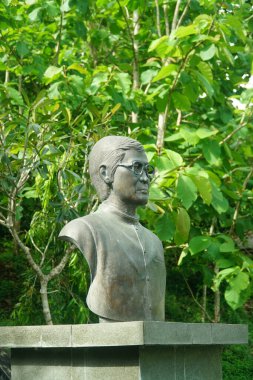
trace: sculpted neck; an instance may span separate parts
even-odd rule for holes
[[[129,204],[129,200],[128,202],[125,202],[112,194],[110,194],[110,195],[106,201],[104,202],[107,204],[112,206],[117,209],[121,212],[127,215],[132,217],[136,217],[136,210],[138,206],[139,205],[133,204]]]

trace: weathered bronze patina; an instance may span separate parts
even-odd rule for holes
[[[148,191],[153,168],[148,164],[147,157],[141,144],[135,140],[126,137],[116,136],[108,136],[98,141],[92,149],[89,159],[89,169],[92,182],[97,191],[102,203],[96,212],[69,222],[61,231],[59,237],[76,245],[84,255],[89,265],[91,276],[91,283],[87,298],[88,307],[104,321],[164,320],[165,280],[166,276],[162,244],[157,236],[140,224],[136,215],[136,207],[147,204],[148,198]]]

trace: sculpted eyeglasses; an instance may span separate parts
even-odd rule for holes
[[[140,176],[143,174],[143,170],[145,170],[146,175],[150,178],[154,176],[155,170],[153,166],[147,163],[143,163],[139,161],[133,161],[132,164],[119,164],[116,166],[121,166],[127,168],[133,172],[136,176]]]

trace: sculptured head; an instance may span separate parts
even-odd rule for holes
[[[131,182],[126,182],[128,178],[131,174],[127,168],[119,166],[121,163],[126,162],[126,164],[131,163],[134,157],[141,157],[142,161],[148,162],[143,147],[137,140],[122,136],[108,136],[99,140],[93,147],[89,156],[89,171],[92,183],[96,190],[101,201],[107,200],[112,190],[112,185],[115,179],[115,185],[119,190],[127,195],[130,193],[131,189],[124,189],[123,172],[125,172],[126,184],[131,186]],[[142,203],[145,204],[147,200],[147,194],[145,195],[145,190],[142,186],[142,188],[143,194],[139,194],[143,199]],[[114,175],[117,169],[116,175],[114,180]],[[145,178],[147,178],[146,173],[144,173]],[[121,185],[121,190],[120,187],[120,181],[122,181]],[[148,181],[147,189],[150,181],[149,180]]]

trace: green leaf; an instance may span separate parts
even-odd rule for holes
[[[187,212],[184,208],[179,208],[176,219],[176,231],[174,236],[174,240],[176,244],[180,245],[186,242],[188,239],[190,228],[190,218]]]
[[[163,174],[169,171],[174,169],[175,167],[174,162],[171,161],[168,157],[164,156],[157,156],[155,160],[155,165],[159,172],[165,172],[161,174]]]
[[[131,87],[131,79],[128,73],[118,73],[115,75],[116,81],[117,79],[118,84],[124,93],[128,93],[130,91]]]
[[[178,66],[174,64],[169,64],[168,66],[164,66],[153,79],[152,81],[153,83],[165,78],[171,75],[175,75],[177,72]]]
[[[141,83],[144,85],[150,83],[157,73],[158,71],[159,70],[149,69],[147,70],[143,72],[142,71],[141,78]]]
[[[88,73],[87,69],[82,66],[81,65],[77,63],[74,63],[70,65],[67,69],[67,71],[70,70],[75,70],[82,74],[86,74]]]
[[[236,289],[229,287],[225,290],[224,296],[226,301],[230,307],[234,310],[236,310],[240,305],[240,291],[239,293]]]
[[[181,155],[176,152],[175,152],[171,150],[166,149],[165,151],[167,156],[169,159],[171,163],[173,168],[175,168],[179,167],[183,165],[183,159]]]
[[[58,77],[59,75],[62,71],[63,70],[62,67],[50,66],[49,66],[45,72],[44,74],[44,78],[46,78],[46,82],[49,83]]]
[[[221,234],[223,235],[218,235],[218,239],[220,240],[221,238],[224,242],[220,246],[220,252],[229,252],[229,253],[234,251],[235,250],[235,246],[234,242],[229,236],[225,235]]]
[[[191,175],[191,177],[193,181],[197,187],[201,197],[206,204],[210,205],[210,204],[212,200],[212,189],[210,181],[207,174],[206,175],[203,171],[201,175]]]
[[[28,46],[25,42],[21,41],[17,42],[17,51],[18,55],[22,58],[27,55],[28,55],[30,51],[29,52]]]
[[[200,139],[204,139],[211,136],[215,135],[219,132],[218,131],[217,129],[213,130],[209,130],[209,129],[202,127],[204,128],[201,128],[197,129],[196,133],[197,135]]]
[[[168,43],[168,41],[169,39],[167,35],[166,36],[162,36],[162,37],[151,42],[150,46],[149,47],[148,52],[150,52],[156,49],[161,45],[164,45],[167,49]]]
[[[87,36],[87,29],[83,21],[78,21],[78,19],[75,23],[75,30],[77,35],[84,40],[86,40]]]
[[[224,46],[223,46],[221,50],[221,52],[222,50],[224,54],[227,59],[232,66],[234,66],[234,58],[233,56],[228,49]]]
[[[211,186],[212,188],[212,201],[211,203],[215,210],[220,214],[221,214],[227,211],[229,206],[227,199],[225,198],[220,190],[212,180]]]
[[[176,141],[184,138],[183,137],[181,134],[181,132],[177,132],[179,133],[172,134],[172,135],[165,138],[164,141]]]
[[[219,268],[228,268],[234,265],[236,263],[233,260],[225,258],[221,258],[217,260],[216,259],[216,264],[218,267]]]
[[[156,221],[155,227],[155,231],[158,237],[163,241],[168,241],[168,242],[172,240],[175,232],[175,224],[170,214],[166,213]]]
[[[188,144],[196,146],[195,145],[199,143],[199,138],[195,130],[192,130],[186,127],[182,127],[180,133],[181,131],[181,135]]]
[[[177,186],[176,190],[177,192],[177,196],[181,199],[183,206],[187,209],[190,207],[197,198],[197,188],[193,181],[189,177],[182,174],[180,174],[177,182]]]
[[[20,106],[24,105],[23,99],[20,93],[20,92],[15,89],[11,87],[5,87],[8,98],[10,98],[12,104],[20,105]]]
[[[42,8],[40,7],[36,8],[28,15],[28,16],[31,21],[36,21],[40,19],[40,15],[42,11]]]
[[[70,6],[76,6],[77,11],[83,16],[85,16],[88,11],[89,7],[89,0],[70,0],[69,2]]]
[[[203,61],[207,61],[211,59],[215,55],[216,49],[215,45],[213,44],[209,44],[209,45],[205,47],[201,50],[199,54],[201,58]]]
[[[201,86],[206,93],[209,97],[212,97],[214,93],[214,90],[208,79],[199,72],[195,72],[195,74],[197,77],[199,81]]]
[[[150,188],[149,195],[149,199],[152,200],[163,200],[167,197],[166,196],[162,190],[156,185],[154,184],[152,184]]]
[[[185,37],[189,35],[197,34],[198,32],[198,28],[193,24],[186,26],[181,26],[176,30],[175,35],[177,38],[181,38]]]
[[[218,142],[213,140],[207,140],[202,143],[202,148],[203,154],[208,163],[215,166],[219,166],[221,164],[221,160],[220,156],[221,154],[221,150],[220,146]]]
[[[97,73],[96,73],[93,79],[90,87],[87,92],[91,95],[95,95],[95,94],[99,89],[100,88],[102,83],[106,82],[108,77],[108,73],[106,72],[99,72]]]
[[[180,92],[175,92],[172,94],[172,98],[175,108],[180,110],[185,111],[189,110],[191,106],[191,103],[187,96],[184,95],[179,93]]]
[[[243,272],[239,272],[236,276],[229,280],[229,284],[231,287],[232,288],[240,292],[240,291],[244,290],[248,287],[250,282],[248,273]]]
[[[182,264],[183,260],[188,254],[188,251],[189,253],[188,247],[187,247],[183,248],[183,249],[178,260],[178,261],[177,265],[180,266]]]
[[[208,246],[207,251],[207,255],[210,260],[216,263],[218,258],[220,257],[220,242],[219,242],[214,238],[210,238],[211,240],[211,244]]]
[[[240,272],[240,268],[238,266],[234,266],[234,267],[227,268],[220,271],[216,276],[214,280],[214,284],[212,288],[214,291],[218,289],[219,289],[220,284],[223,280],[227,280],[228,283],[229,278],[230,278],[234,275],[232,274],[237,274]]]
[[[61,6],[60,9],[62,12],[68,12],[70,9],[70,5],[68,4],[72,1],[70,0],[62,0]]]
[[[203,251],[208,248],[211,243],[211,238],[208,236],[196,236],[191,239],[189,243],[189,249],[191,253],[191,255],[194,255],[198,253]]]
[[[22,196],[28,199],[31,198],[39,198],[39,196],[36,190],[29,190],[31,191],[27,191],[22,194]]]
[[[16,210],[15,217],[16,221],[20,221],[22,219],[23,215],[23,210],[24,210],[22,206],[18,205],[16,208]]]
[[[205,62],[201,62],[196,66],[198,67],[200,71],[207,80],[211,83],[213,82],[213,75],[212,70],[209,64]]]

